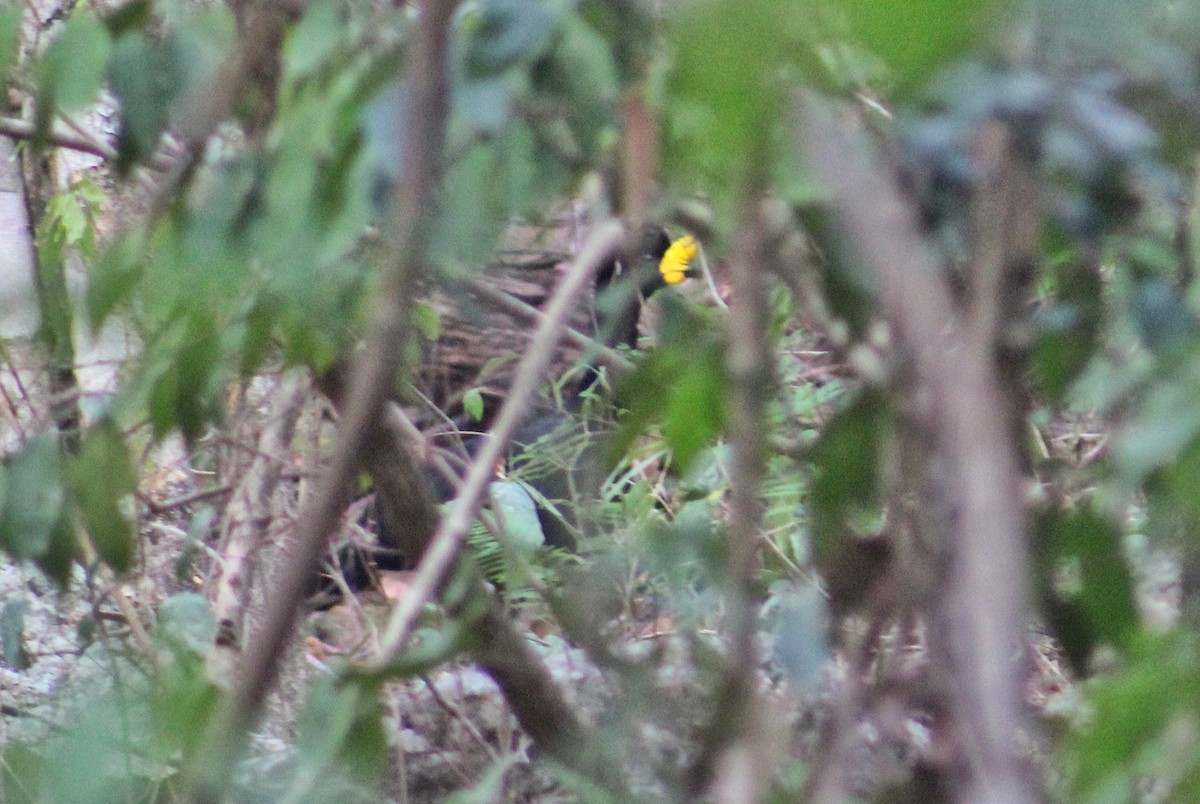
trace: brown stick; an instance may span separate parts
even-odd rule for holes
[[[65,130],[56,124],[48,135],[46,141],[48,145],[89,154],[107,160],[113,160],[117,154],[115,148],[104,141],[75,132]],[[32,138],[35,132],[35,125],[31,122],[20,118],[0,117],[0,135],[19,140],[26,140]]]
[[[564,327],[563,336],[587,352],[594,352],[596,361],[618,373],[624,374],[632,370],[634,364],[618,351],[609,347],[571,327]],[[482,279],[472,279],[469,284],[473,292],[513,313],[539,324],[544,320],[546,314],[512,295],[490,285]]]
[[[733,292],[729,313],[730,346],[726,362],[730,401],[728,429],[732,455],[730,478],[730,514],[727,537],[725,613],[729,661],[714,713],[698,756],[688,774],[689,795],[698,796],[711,789],[714,800],[725,802],[758,801],[770,776],[770,753],[762,743],[764,713],[755,693],[758,675],[758,653],[755,643],[757,620],[753,586],[761,565],[760,549],[763,509],[761,490],[767,441],[763,426],[772,380],[769,352],[763,322],[769,319],[765,279],[765,234],[757,203],[765,182],[760,175],[748,178],[738,228],[740,234],[730,269]]]

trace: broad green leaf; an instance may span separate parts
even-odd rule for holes
[[[89,13],[78,13],[70,16],[35,67],[38,89],[38,101],[36,127],[40,137],[48,133],[53,113],[59,111],[70,113],[95,100],[105,78],[105,70],[112,48],[110,35],[102,23]]]
[[[725,420],[727,386],[724,368],[723,350],[719,348],[697,350],[693,360],[684,363],[684,370],[676,377],[668,395],[663,424],[663,433],[672,452],[676,472],[685,473],[695,457],[712,444],[721,433]]]
[[[299,23],[288,34],[283,50],[284,82],[295,82],[317,71],[336,50],[340,44],[340,34],[343,24],[340,3],[325,0],[308,5]]]
[[[185,85],[184,69],[175,37],[169,35],[164,38],[153,39],[140,33],[130,33],[118,39],[108,69],[109,85],[120,103],[121,125],[117,142],[117,170],[123,172],[154,154],[161,136],[170,123],[172,104]]]
[[[545,538],[534,501],[523,485],[515,481],[493,481],[489,488],[493,510],[498,515],[511,545],[522,552],[528,552],[544,545]]]
[[[973,45],[980,34],[985,32],[984,24],[994,15],[999,19],[999,11],[988,9],[989,3],[965,3],[960,0],[853,0],[835,6],[838,12],[846,16],[850,36],[886,62],[893,69],[897,90],[917,88],[934,71],[956,58]]]
[[[884,440],[888,434],[888,406],[880,394],[865,391],[850,406],[827,425],[812,453],[812,463],[817,475],[812,484],[809,507],[814,539],[814,550],[819,557],[828,556],[841,536],[853,532],[854,521],[859,517],[872,515],[881,503],[880,469],[879,462]]]
[[[474,387],[467,390],[464,395],[462,403],[464,412],[474,420],[478,422],[482,420],[484,412],[484,402],[482,394],[479,388]]]
[[[112,422],[100,422],[89,429],[79,454],[70,463],[68,473],[72,488],[72,497],[84,526],[90,534],[101,560],[118,572],[127,571],[132,564],[134,549],[132,525],[122,511],[122,503],[136,491],[137,480],[121,434]]]
[[[1120,532],[1113,524],[1087,510],[1069,513],[1045,512],[1037,523],[1037,550],[1043,598],[1048,604],[1048,612],[1066,648],[1073,664],[1082,672],[1095,641],[1103,641],[1119,648],[1127,647],[1139,624],[1131,575],[1122,551]],[[1066,564],[1076,577],[1068,589],[1059,588],[1058,575]]]
[[[114,40],[127,33],[142,31],[151,19],[151,0],[132,0],[111,11],[106,10],[103,21],[107,29]]]
[[[829,618],[826,604],[815,585],[785,582],[771,592],[767,606],[767,619],[772,625],[774,639],[773,660],[800,689],[814,690],[818,688],[826,672],[831,654],[831,647],[828,634]]]
[[[0,544],[18,558],[40,559],[50,552],[54,531],[62,518],[65,495],[62,481],[59,449],[54,437],[43,435],[35,438],[10,459],[3,475],[5,488],[3,517],[0,521]]]
[[[203,596],[195,593],[182,593],[171,596],[163,602],[157,613],[155,639],[178,654],[188,653],[202,658],[210,648],[217,633],[217,625]]]
[[[1069,801],[1137,801],[1137,788],[1148,778],[1161,780],[1169,790],[1171,780],[1195,775],[1200,751],[1197,723],[1200,718],[1200,689],[1194,671],[1199,657],[1194,633],[1180,632],[1163,639],[1144,637],[1119,672],[1091,680],[1086,687],[1087,718],[1072,731],[1063,754],[1070,786]],[[1172,796],[1170,800],[1190,800]]]
[[[1175,460],[1200,433],[1200,407],[1195,404],[1200,391],[1200,354],[1181,355],[1166,376],[1148,389],[1137,411],[1114,438],[1113,459],[1114,466],[1124,479],[1133,484],[1139,484],[1154,470]]]
[[[502,155],[493,143],[473,146],[451,166],[443,181],[440,214],[432,240],[435,259],[455,270],[476,270],[491,252],[511,213],[511,205],[517,201],[506,194],[504,183],[497,178],[503,177],[506,166]]]
[[[470,788],[456,790],[444,800],[444,804],[489,804],[504,799],[505,777],[520,758],[520,753],[512,752],[490,764],[482,775]]]
[[[130,301],[140,282],[143,270],[142,253],[144,238],[140,231],[131,232],[108,248],[92,266],[86,291],[85,301],[89,324],[93,332],[97,332],[116,309]]]
[[[502,78],[463,81],[453,87],[453,120],[466,124],[465,131],[457,132],[455,139],[493,135],[501,131],[510,120],[513,101],[513,94],[510,82]]]
[[[553,48],[553,59],[564,100],[577,108],[575,115],[577,120],[600,119],[594,115],[603,112],[602,106],[615,102],[620,92],[620,84],[613,49],[609,42],[579,16],[570,15],[562,20],[558,39]]]
[[[412,313],[413,321],[423,338],[428,341],[435,341],[441,336],[442,322],[436,307],[427,301],[419,300],[413,306]]]
[[[314,781],[306,791],[306,798],[317,800],[334,793],[346,783],[373,790],[380,784],[387,757],[387,744],[377,683],[363,678],[343,679],[321,676],[311,686],[297,722],[296,759],[301,775]]]
[[[209,425],[218,408],[219,380],[217,374],[221,357],[217,332],[212,321],[203,315],[196,315],[191,319],[186,341],[176,356],[175,375],[178,379],[175,394],[176,424],[187,438],[196,438]]]
[[[1031,360],[1033,379],[1044,394],[1051,399],[1061,399],[1070,385],[1083,372],[1099,345],[1100,328],[1103,322],[1102,289],[1099,272],[1084,266],[1064,266],[1064,274],[1058,283],[1054,297],[1039,308],[1036,319],[1039,326]]]
[[[78,198],[71,191],[54,195],[47,206],[45,223],[58,228],[54,235],[65,245],[74,245],[84,238],[88,230],[89,219]]]
[[[669,83],[671,101],[668,107],[666,163],[669,172],[690,178],[725,209],[732,201],[749,168],[756,164],[772,135],[780,108],[779,79],[798,45],[797,22],[804,17],[793,3],[782,0],[703,0],[681,6],[670,15],[669,38],[675,57]]]
[[[26,6],[22,3],[11,2],[0,9],[0,76],[6,76],[12,66],[17,55],[21,22]]]
[[[617,395],[627,410],[616,433],[606,446],[606,460],[613,465],[651,422],[661,421],[664,435],[673,455],[672,470],[685,474],[692,461],[719,436],[725,423],[727,384],[724,365],[724,345],[714,324],[689,306],[679,295],[668,291],[660,291],[655,298],[661,302],[663,314],[658,346],[641,360],[631,374],[621,382]]]
[[[465,53],[464,62],[469,76],[478,77],[500,73],[521,62],[536,58],[544,48],[556,24],[560,12],[566,8],[565,4],[519,0],[482,0],[475,4],[463,15],[460,25]]]
[[[197,109],[202,109],[222,66],[226,64],[230,54],[238,46],[238,24],[230,6],[226,4],[211,4],[199,12],[186,11],[180,15],[179,23],[174,26],[172,48],[178,63],[185,68],[181,73],[186,82],[178,95],[173,111],[183,129],[192,124]]]
[[[243,323],[244,330],[241,340],[241,361],[239,371],[241,377],[249,377],[262,366],[269,354],[273,343],[273,328],[278,312],[273,300],[264,296],[257,301],[246,314]]]

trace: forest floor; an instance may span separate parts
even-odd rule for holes
[[[30,565],[0,560],[0,642],[4,652],[0,664],[0,744],[47,744],[96,699],[97,690],[111,690],[121,671],[112,658],[142,651],[128,620],[131,613],[150,624],[165,601],[204,592],[205,564],[205,502],[186,502],[205,486],[204,459],[173,443],[148,456],[142,490],[141,551],[136,571],[122,580],[77,569],[67,589],[61,590]],[[483,800],[550,801],[575,799],[520,731],[491,678],[473,665],[452,664],[388,688],[389,737],[393,758],[386,788],[393,801],[438,801],[455,791],[471,789]],[[850,788],[866,798],[901,781],[931,747],[931,715],[888,695],[889,684],[918,677],[926,670],[920,632],[894,628],[885,633],[865,685],[875,701],[854,728]],[[265,795],[274,783],[284,788],[293,771],[296,716],[306,687],[364,637],[363,619],[383,603],[378,598],[313,615],[295,641],[244,772],[246,783]],[[822,670],[820,683],[806,688],[793,683],[771,663],[773,634],[761,634],[765,656],[759,688],[777,725],[781,744],[801,768],[811,758],[849,666],[835,653]],[[528,636],[570,699],[597,724],[628,717],[640,704],[618,678],[597,666],[584,651],[527,618]],[[664,698],[683,704],[700,690],[696,643],[673,631],[671,621],[652,614],[616,623],[611,638],[628,657],[656,656],[655,688]],[[1031,625],[1028,646],[1028,702],[1041,718],[1071,718],[1079,693],[1052,642]],[[647,755],[633,760],[635,784],[647,801],[666,796],[651,768],[685,762],[696,713],[681,704],[642,735]],[[1178,594],[1177,569],[1168,557],[1145,553],[1139,599],[1148,618],[1170,619]],[[276,494],[277,533],[285,532],[296,515],[296,482]],[[269,589],[272,545],[267,546],[262,587]],[[390,595],[404,594],[403,576],[391,578]],[[847,634],[865,626],[850,619],[839,626]]]

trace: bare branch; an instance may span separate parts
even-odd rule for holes
[[[108,160],[116,157],[116,149],[102,141],[74,131],[65,130],[63,126],[55,125],[48,135],[47,142],[52,146],[89,154]],[[0,117],[0,134],[16,140],[27,140],[33,137],[35,130],[33,123],[20,118]]]
[[[748,177],[738,228],[739,234],[730,268],[733,292],[729,313],[730,344],[726,365],[729,383],[729,436],[732,453],[730,476],[730,516],[727,533],[725,602],[728,663],[711,722],[687,780],[690,794],[696,797],[710,789],[717,802],[758,801],[770,774],[770,751],[762,745],[764,713],[755,693],[758,674],[758,653],[756,646],[757,607],[751,591],[761,566],[760,545],[764,505],[761,496],[767,441],[763,421],[773,379],[764,323],[769,317],[765,278],[766,236],[758,205],[764,181],[760,175]]]
[[[627,373],[633,369],[633,363],[617,350],[606,346],[571,327],[564,327],[563,336],[587,352],[594,352],[596,361],[619,373]],[[470,281],[471,291],[511,312],[540,324],[545,318],[546,314],[512,295],[490,285],[482,279],[475,278]]]

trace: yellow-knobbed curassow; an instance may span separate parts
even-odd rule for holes
[[[527,488],[536,505],[537,515],[546,546],[575,549],[580,528],[574,501],[595,496],[601,481],[598,438],[584,431],[582,412],[586,399],[601,393],[600,371],[590,362],[557,407],[535,411],[515,433],[507,457],[510,470]],[[595,338],[610,347],[636,347],[642,303],[663,287],[680,284],[689,276],[700,246],[688,235],[672,242],[663,227],[649,226],[643,230],[631,257],[617,258],[600,268],[595,279]],[[340,552],[342,572],[351,590],[370,586],[371,569],[404,569],[415,565],[420,557],[400,555],[394,548],[393,528],[376,506],[379,548],[365,551],[360,548]],[[456,485],[430,467],[429,477],[439,501],[453,499]],[[458,445],[459,469],[465,468],[465,460],[473,457],[482,444],[482,436],[464,435]],[[323,585],[322,593],[332,588]]]

